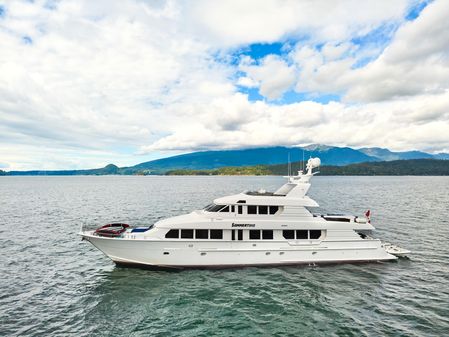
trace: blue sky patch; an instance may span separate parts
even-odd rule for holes
[[[412,7],[408,13],[405,18],[406,20],[411,21],[417,18],[425,7],[432,1],[421,1],[423,2],[418,2],[416,5]]]
[[[252,88],[240,87],[239,90],[240,88],[239,92],[243,93],[248,95],[248,100],[253,102],[258,101],[262,101],[266,99],[261,95],[260,96],[259,89],[257,88]]]
[[[249,45],[248,47],[240,51],[240,54],[249,56],[254,59],[257,60],[271,54],[280,55],[284,54],[283,53],[283,49],[284,43],[280,42],[275,42],[277,43],[266,44],[258,43]]]
[[[325,94],[321,95],[319,94],[303,93],[299,93],[293,90],[290,90],[283,95],[282,98],[272,102],[271,103],[279,105],[298,103],[304,101],[312,101],[323,104],[326,104],[332,101],[340,101],[342,96],[335,94]]]
[[[378,27],[365,35],[353,38],[351,41],[353,44],[359,47],[357,54],[362,55],[364,50],[369,50],[370,52],[367,56],[359,58],[352,68],[360,68],[364,66],[378,57],[391,42],[396,32],[399,27],[399,23],[389,23]]]
[[[341,95],[335,94],[323,94],[321,95],[316,95],[318,96],[312,95],[308,95],[309,99],[307,100],[312,100],[319,103],[326,104],[332,101],[339,102],[341,101]]]
[[[380,26],[372,30],[366,35],[356,37],[351,40],[353,44],[363,47],[369,45],[370,47],[375,46],[380,46],[389,44],[396,31],[399,27],[399,23],[389,23]]]

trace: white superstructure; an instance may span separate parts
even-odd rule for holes
[[[262,190],[255,192],[246,192],[217,199],[203,210],[196,210],[189,214],[164,219],[147,228],[123,228],[123,232],[114,237],[107,237],[95,231],[81,231],[81,235],[117,264],[133,264],[151,267],[187,268],[285,265],[395,260],[399,256],[409,252],[391,244],[386,245],[368,235],[375,228],[370,224],[369,216],[361,217],[341,215],[317,215],[310,212],[307,208],[318,207],[317,203],[306,195],[313,175],[312,169],[320,165],[320,160],[315,158],[308,161],[306,173],[299,171],[297,176],[289,176],[287,183],[273,193]]]

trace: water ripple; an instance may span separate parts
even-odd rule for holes
[[[310,195],[321,203],[321,211],[328,211],[360,214],[367,208],[371,209],[378,236],[388,241],[398,243],[414,251],[411,258],[388,263],[308,267],[258,268],[172,272],[142,270],[116,267],[91,245],[80,241],[77,234],[80,224],[99,225],[107,221],[128,221],[136,225],[151,223],[163,217],[179,214],[206,205],[214,198],[248,189],[274,189],[283,181],[277,177],[1,177],[0,194],[7,197],[0,205],[0,291],[0,335],[11,336],[65,335],[86,336],[300,336],[444,336],[449,330],[449,230],[447,214],[449,179],[444,177],[316,177]]]

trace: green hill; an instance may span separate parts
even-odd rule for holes
[[[321,175],[351,175],[360,176],[387,175],[391,176],[400,175],[438,175],[442,176],[449,175],[449,160],[427,159],[413,159],[411,160],[400,160],[385,162],[371,162],[354,164],[343,166],[321,166],[319,169]],[[287,164],[279,164],[277,165],[264,165],[237,167],[226,167],[210,170],[173,170],[166,173],[168,175],[286,175],[287,171]],[[291,164],[292,172],[297,172],[300,168],[305,166],[302,162],[295,162]]]
[[[271,174],[282,175],[287,172],[286,163],[289,157],[292,161],[299,158],[319,157],[323,165],[321,169],[322,174],[345,175],[447,175],[446,164],[434,159],[449,159],[449,154],[442,153],[435,155],[417,151],[394,152],[381,148],[374,148],[354,149],[347,147],[339,147],[314,144],[302,148],[298,147],[277,147],[208,151],[197,152],[150,161],[128,167],[118,167],[112,164],[96,169],[45,171],[41,170],[25,171],[0,171],[0,175],[128,175],[193,174],[234,175],[254,175]],[[299,169],[299,161],[293,164],[293,171]]]

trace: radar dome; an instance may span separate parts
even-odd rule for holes
[[[321,162],[320,158],[310,158],[308,162],[311,166],[313,168],[319,167],[321,163]]]

